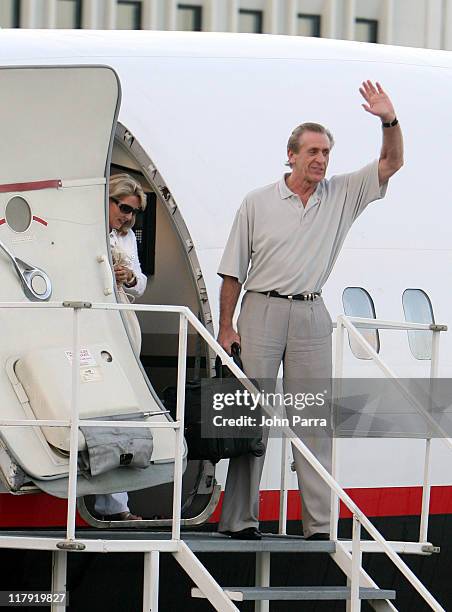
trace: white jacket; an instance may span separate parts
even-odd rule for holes
[[[110,233],[110,245],[113,251],[116,249],[121,250],[125,255],[128,261],[122,264],[132,269],[138,282],[132,287],[123,286],[126,293],[134,297],[138,297],[142,296],[146,288],[147,278],[142,272],[138,256],[137,245],[135,234],[130,228],[125,236],[120,234],[114,229]]]

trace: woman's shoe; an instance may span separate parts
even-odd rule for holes
[[[129,511],[124,511],[119,513],[110,515],[102,515],[102,520],[110,522],[121,521],[130,521],[143,520],[142,517],[134,514]]]

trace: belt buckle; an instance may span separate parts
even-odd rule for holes
[[[293,300],[293,295],[289,295],[288,294],[287,299],[292,300]]]

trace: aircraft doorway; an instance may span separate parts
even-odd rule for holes
[[[144,214],[138,219],[134,230],[136,235],[141,266],[148,279],[146,291],[136,302],[149,304],[186,305],[213,334],[212,318],[204,282],[194,247],[187,227],[171,192],[147,153],[125,127],[118,123],[113,147],[110,174],[127,172],[140,182],[146,194],[148,203]],[[175,386],[177,378],[177,365],[179,318],[173,314],[161,313],[138,313],[142,336],[141,363],[156,393],[160,398],[166,386]],[[183,524],[192,525],[205,522],[215,508],[219,495],[219,487],[215,485],[215,467],[208,461],[189,461],[184,475],[183,486]],[[129,493],[129,504],[134,513],[142,516],[153,526],[169,525],[172,512],[172,483]],[[206,343],[189,327],[188,343],[187,380],[210,375],[211,359]],[[86,520],[99,527],[111,525],[95,520],[90,514],[94,499],[86,498],[79,506],[79,510]],[[141,527],[144,522],[137,521]]]

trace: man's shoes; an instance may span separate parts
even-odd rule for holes
[[[231,537],[232,539],[247,540],[262,540],[262,534],[257,527],[249,527],[243,529],[239,531],[228,531],[218,532],[224,535]]]
[[[331,536],[327,533],[317,532],[305,538],[305,540],[310,541],[329,541]]]
[[[131,521],[142,520],[142,517],[137,515],[132,514],[129,510],[115,514],[109,515],[102,515],[101,518],[102,520],[111,522],[112,521]]]

